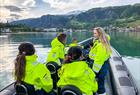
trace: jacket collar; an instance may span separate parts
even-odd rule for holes
[[[25,56],[26,61],[29,62],[35,62],[37,59],[37,55],[33,54],[35,55],[27,56]]]

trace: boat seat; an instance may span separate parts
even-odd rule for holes
[[[58,77],[57,70],[61,67],[55,62],[48,62],[46,65],[46,66],[49,70],[51,74],[51,78],[53,79],[53,89],[56,90],[57,88],[57,82],[59,78]]]
[[[27,89],[24,85],[20,84],[16,84],[15,86],[16,94],[14,95],[28,95],[27,90]]]
[[[58,69],[59,69],[60,65],[59,67],[58,64],[55,62],[48,62],[46,65],[46,66],[49,70],[51,74],[56,74]]]
[[[65,86],[61,89],[60,94],[61,95],[82,95],[82,93],[79,88],[75,87],[77,86],[70,85],[66,85],[68,86]]]

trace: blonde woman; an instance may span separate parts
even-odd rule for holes
[[[92,68],[95,73],[96,73],[96,77],[98,78],[98,91],[97,91],[99,95],[106,95],[106,93],[104,85],[105,76],[106,76],[108,69],[108,60],[112,52],[110,46],[110,41],[109,43],[110,38],[109,35],[107,35],[103,29],[104,28],[98,27],[96,29],[95,27],[93,31],[94,35],[94,39],[95,37],[94,43],[90,50],[89,54],[89,58],[93,60],[93,64]]]

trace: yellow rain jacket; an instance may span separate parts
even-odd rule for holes
[[[102,66],[106,60],[110,57],[111,53],[106,51],[106,50],[102,43],[97,40],[94,42],[94,44],[89,53],[89,58],[94,60],[94,63],[92,68],[97,74],[99,72]],[[110,36],[108,36],[108,40],[110,40]]]
[[[76,43],[73,43],[69,44],[69,47],[78,46],[78,44]]]
[[[60,78],[57,84],[57,86],[62,88],[64,86],[69,85],[73,85],[79,88],[83,93],[84,94],[89,95],[93,95],[93,92],[96,92],[98,88],[98,87],[97,83],[95,79],[95,75],[93,71],[91,70],[93,69],[90,69],[85,61],[76,61],[78,62],[74,62],[66,64],[65,64],[60,68],[59,72],[59,76]]]
[[[64,59],[64,55],[65,55],[65,49],[64,49],[64,45],[58,40],[57,36],[51,43],[52,48],[48,55],[48,53],[47,64],[48,62],[53,61],[53,62],[56,62],[58,65],[61,65],[60,59]],[[59,59],[59,58],[61,58]]]
[[[40,63],[37,62],[36,59],[37,61],[37,56],[35,55],[31,55],[33,56],[27,56],[25,57],[26,61],[25,77],[23,80],[25,82],[29,84],[34,85],[35,89],[38,90],[36,89],[41,89],[41,88],[45,90],[46,92],[50,92],[52,90],[53,86],[53,84],[49,70],[48,70],[44,64]]]

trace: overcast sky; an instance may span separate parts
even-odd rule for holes
[[[65,14],[71,11],[82,10],[87,10],[93,8],[99,7],[114,6],[126,5],[131,4],[131,5],[136,3],[140,3],[140,0],[0,0],[0,23],[1,21],[12,20],[19,19],[34,18],[39,17],[43,15],[50,14]]]

